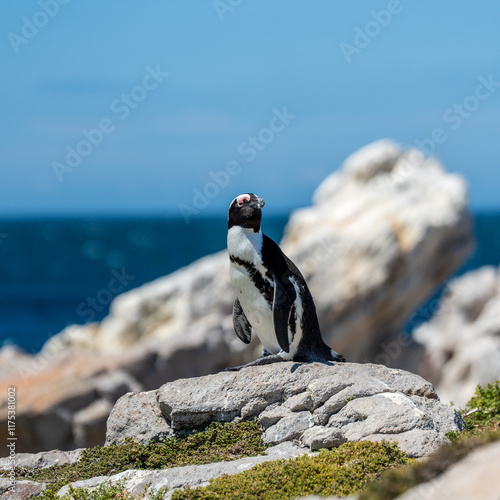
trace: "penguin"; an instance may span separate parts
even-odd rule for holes
[[[244,367],[285,361],[304,362],[344,362],[345,358],[329,347],[323,342],[313,299],[305,280],[296,265],[289,259],[272,239],[263,234],[261,229],[262,209],[265,203],[263,199],[252,193],[246,193],[238,196],[231,202],[228,213],[228,229],[227,242],[230,264],[230,276],[236,295],[233,306],[233,323],[236,335],[245,343],[249,344],[253,331],[258,336],[264,348],[262,356],[246,365],[229,368],[227,370],[238,370]]]

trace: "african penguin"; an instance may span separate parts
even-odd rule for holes
[[[236,295],[233,307],[233,323],[236,334],[245,343],[250,343],[252,331],[257,334],[264,348],[263,355],[256,360],[245,365],[228,369],[237,370],[247,366],[267,364],[282,361],[308,362],[345,361],[344,357],[328,347],[322,339],[313,299],[305,281],[299,270],[274,241],[262,233],[260,225],[262,216],[261,210],[265,201],[252,193],[240,194],[233,200],[228,211],[228,247],[230,262],[230,276]]]

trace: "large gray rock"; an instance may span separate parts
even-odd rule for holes
[[[396,441],[409,456],[420,457],[430,453],[441,443],[446,441],[445,433],[463,428],[459,413],[440,402],[431,384],[417,375],[379,365],[350,363],[330,365],[317,363],[301,364],[287,362],[266,366],[246,368],[239,372],[224,372],[199,378],[181,379],[166,384],[156,391],[128,394],[119,400],[108,421],[106,444],[117,443],[128,437],[143,443],[160,438],[167,433],[192,429],[213,421],[228,422],[251,418],[256,418],[264,430],[264,442],[273,445],[298,439],[315,449],[335,446],[345,441],[370,440],[383,440]],[[146,408],[149,415],[155,415],[156,419],[143,417],[137,408]],[[122,424],[136,419],[132,427]]]
[[[174,431],[167,422],[159,407],[157,390],[139,393],[135,392],[126,394],[119,399],[112,410],[107,422],[106,444],[117,443],[126,437],[130,437],[139,443],[144,444],[153,439],[158,440],[170,437],[174,435]]]
[[[415,332],[415,339],[425,347],[425,355],[420,370],[421,375],[434,383],[442,399],[446,401],[452,401],[459,407],[463,407],[474,393],[476,386],[494,382],[500,379],[500,270],[491,266],[487,266],[473,271],[448,283],[436,315],[428,322],[420,326]]]

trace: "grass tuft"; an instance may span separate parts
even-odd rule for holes
[[[500,423],[500,380],[492,384],[488,383],[485,387],[477,386],[475,394],[468,403],[466,409],[462,413],[467,425],[468,430],[480,429],[484,427],[494,426]]]

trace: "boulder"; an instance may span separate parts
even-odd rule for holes
[[[106,444],[114,443],[118,443],[126,437],[130,437],[139,443],[145,444],[152,440],[158,441],[166,437],[172,437],[175,433],[166,420],[158,405],[158,395],[156,390],[140,393],[136,392],[126,394],[119,399],[111,412],[107,422],[106,440]]]
[[[271,446],[297,440],[314,449],[336,446],[345,441],[370,440],[386,440],[398,442],[401,448],[411,457],[423,457],[447,440],[445,433],[462,429],[463,423],[459,413],[440,402],[431,384],[417,375],[379,365],[344,363],[333,364],[284,362],[266,366],[244,368],[239,372],[224,372],[199,378],[181,379],[166,384],[154,391],[127,394],[118,401],[108,420],[106,444],[117,443],[128,437],[141,443],[160,439],[164,436],[196,428],[213,421],[236,422],[243,419],[256,418],[264,431],[264,441]],[[133,421],[133,427],[123,424]]]
[[[478,384],[492,383],[500,379],[500,269],[490,266],[486,266],[448,282],[436,314],[431,320],[417,328],[414,334],[416,341],[422,344],[425,350],[424,358],[419,372],[434,384],[443,400],[452,401],[459,407],[463,407],[474,393]]]
[[[302,271],[314,297],[324,339],[351,361],[370,361],[409,369],[413,368],[404,351],[412,340],[399,336],[409,316],[445,278],[462,264],[472,249],[471,223],[467,210],[466,184],[460,176],[445,173],[437,160],[426,157],[417,149],[404,150],[392,142],[384,140],[366,146],[348,158],[340,169],[329,176],[315,191],[313,206],[293,212],[286,227],[282,248]]]

